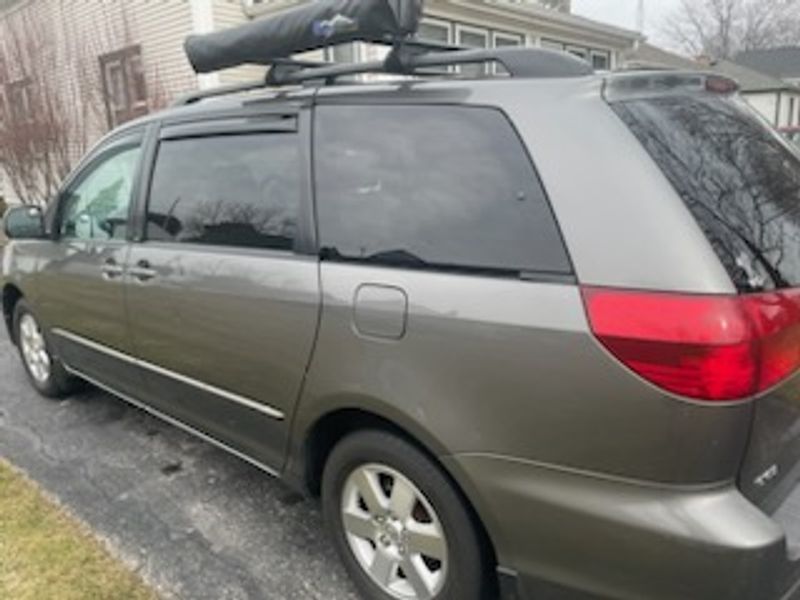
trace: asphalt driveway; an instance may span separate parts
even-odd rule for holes
[[[299,499],[279,482],[246,463],[94,388],[60,403],[43,399],[29,386],[15,351],[3,331],[0,335],[0,455],[23,470],[105,540],[115,554],[140,573],[165,596],[197,600],[258,599],[357,599],[324,532],[318,503]]]

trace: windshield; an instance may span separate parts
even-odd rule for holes
[[[633,132],[660,167],[684,201],[703,230],[740,291],[763,291],[800,285],[800,155],[738,98],[711,94],[688,94],[642,98],[613,102],[612,107]]]

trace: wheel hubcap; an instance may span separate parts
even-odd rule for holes
[[[426,497],[410,480],[397,471],[384,465],[368,464],[358,468],[347,478],[342,495],[342,512],[344,528],[349,545],[360,565],[385,593],[402,600],[424,600],[433,598],[442,590],[447,574],[447,543],[441,522]]]
[[[33,378],[39,383],[44,383],[49,379],[51,368],[51,359],[46,347],[45,340],[40,327],[33,316],[29,314],[24,314],[20,321],[20,344],[24,360],[29,371]]]

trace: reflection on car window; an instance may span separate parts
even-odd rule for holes
[[[321,106],[318,111],[315,149],[320,243],[326,257],[339,260],[354,260],[407,268],[440,268],[567,273],[571,268],[543,190],[524,147],[506,117],[498,110],[476,107],[418,106]]]
[[[658,163],[695,217],[740,290],[752,291],[800,285],[800,159],[765,124],[738,100],[719,96],[698,95],[634,100],[615,104],[615,109]]]
[[[121,148],[99,164],[93,167],[77,186],[67,191],[62,211],[60,232],[62,237],[70,239],[91,240],[125,239],[127,232],[129,206],[140,150],[138,145]]]
[[[147,238],[155,240],[292,250],[296,232],[297,216],[300,202],[302,170],[297,135],[271,133],[194,138],[164,141],[160,145],[152,184],[147,216]]]

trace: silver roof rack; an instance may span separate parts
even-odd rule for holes
[[[183,96],[175,102],[174,106],[187,105],[208,98],[249,91],[269,87],[278,87],[313,82],[319,85],[332,85],[340,77],[371,73],[420,76],[432,74],[442,76],[441,72],[431,73],[425,69],[470,64],[493,63],[501,65],[510,76],[516,78],[565,78],[591,75],[595,71],[588,63],[567,53],[540,48],[520,47],[507,47],[491,49],[461,49],[412,41],[402,41],[394,44],[391,51],[384,60],[358,63],[333,64],[283,59],[273,61],[264,79],[240,84],[200,91]]]

